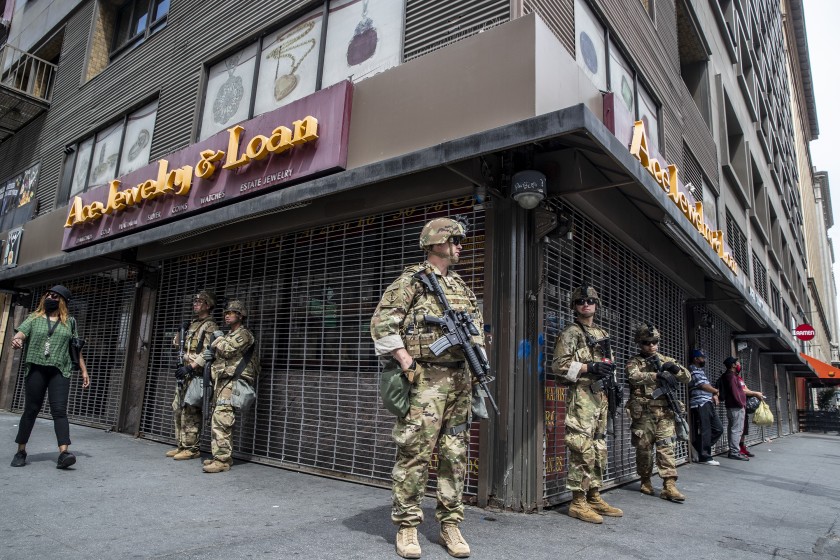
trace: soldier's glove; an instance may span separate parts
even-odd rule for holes
[[[181,381],[185,380],[188,376],[192,375],[193,371],[189,366],[183,365],[176,369],[175,376],[176,380]]]
[[[678,383],[674,375],[669,372],[665,371],[659,371],[656,376],[658,382],[661,386],[666,388],[671,391],[675,391],[678,385]]]
[[[202,356],[205,361],[205,362],[209,362],[213,360],[214,358],[213,351],[209,348],[205,348],[204,352],[203,350]]]
[[[674,362],[669,362],[661,366],[663,370],[671,373],[672,374],[677,375],[680,371],[680,367]]]
[[[592,376],[597,379],[602,379],[608,377],[612,372],[613,367],[611,363],[601,361],[603,362],[591,362],[587,364],[587,372]]]
[[[181,328],[185,331],[187,331],[188,330],[191,323],[191,321],[190,320],[186,320],[182,323]]]
[[[223,331],[219,330],[217,330],[212,333],[213,338],[216,339],[224,336],[224,335]]]

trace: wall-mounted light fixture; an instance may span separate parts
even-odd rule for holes
[[[525,170],[514,174],[511,181],[511,196],[522,208],[530,210],[536,208],[544,199],[546,195],[546,177],[542,172],[531,170]]]

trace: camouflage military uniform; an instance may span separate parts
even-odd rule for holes
[[[199,451],[199,436],[202,419],[201,407],[197,406],[181,405],[184,396],[190,383],[196,382],[201,383],[201,371],[205,364],[202,354],[203,350],[209,346],[212,340],[212,333],[219,328],[210,317],[192,321],[185,333],[185,339],[186,343],[183,364],[189,367],[193,361],[198,365],[198,369],[193,376],[185,380],[182,389],[176,388],[175,396],[172,405],[174,413],[175,436],[178,447],[182,449],[197,452]],[[179,332],[173,340],[173,345],[179,346]]]
[[[562,383],[568,385],[565,424],[565,442],[569,455],[566,488],[574,492],[588,492],[591,488],[600,489],[607,464],[607,448],[605,439],[607,426],[608,406],[607,396],[597,383],[593,386],[594,377],[588,373],[580,373],[581,366],[591,362],[600,362],[605,358],[613,361],[613,356],[605,356],[601,345],[589,346],[583,329],[595,340],[606,338],[609,333],[597,326],[588,326],[577,323],[568,326],[562,331],[555,345],[552,368]]]
[[[214,407],[211,420],[211,445],[213,460],[230,465],[233,461],[232,454],[232,431],[235,419],[234,409],[231,403],[233,380],[236,370],[248,349],[254,345],[254,335],[246,328],[242,326],[215,340],[212,345],[215,356],[211,366],[211,371],[214,389]],[[259,371],[259,358],[253,351],[239,378],[253,386]]]
[[[647,356],[639,354],[629,360],[627,367],[628,378],[631,388],[631,396],[626,407],[631,418],[631,443],[636,449],[636,464],[637,472],[642,479],[648,479],[652,476],[653,460],[653,447],[656,446],[656,463],[660,477],[665,479],[677,477],[674,447],[675,436],[674,415],[665,398],[653,399],[652,394],[657,387],[657,369],[647,361]],[[691,378],[690,372],[672,358],[655,353],[662,364],[675,363],[680,371],[675,376],[678,381],[686,384]]]
[[[423,323],[423,315],[443,316],[443,310],[432,292],[428,294],[413,274],[428,267],[433,270],[452,308],[471,313],[479,333],[483,333],[483,323],[476,297],[457,273],[450,269],[445,277],[429,262],[406,268],[400,277],[387,288],[371,319],[371,331],[376,353],[384,361],[390,361],[394,367],[399,367],[390,355],[391,351],[403,347],[417,361],[417,375],[410,391],[410,409],[406,416],[398,419],[392,433],[397,446],[397,460],[392,472],[393,486],[392,522],[400,526],[415,527],[423,521],[423,513],[420,505],[426,487],[433,449],[438,445],[436,519],[443,524],[459,524],[464,518],[462,496],[466,467],[472,386],[469,372],[460,349],[451,349],[436,358],[428,346],[442,335],[441,328]],[[472,341],[483,346],[483,334]]]

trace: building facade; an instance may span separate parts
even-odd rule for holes
[[[663,333],[662,352],[685,360],[693,347],[707,350],[712,379],[728,354],[741,357],[750,387],[768,394],[778,424],[750,433],[750,443],[796,431],[795,375],[809,375],[792,332],[812,307],[788,77],[784,53],[782,8],[775,2],[659,0],[473,0],[465,2],[362,0],[200,3],[164,0],[16,2],[5,50],[0,174],[4,190],[4,266],[0,274],[7,339],[43,291],[59,281],[71,288],[93,382],[89,392],[73,388],[69,413],[74,421],[171,442],[173,333],[188,314],[191,295],[203,289],[246,302],[262,366],[256,407],[237,425],[236,454],[244,459],[387,486],[394,457],[390,417],[378,402],[378,368],[368,331],[369,318],[383,290],[405,266],[423,259],[416,237],[428,219],[448,215],[467,221],[470,233],[458,269],[475,291],[483,310],[499,416],[472,425],[467,492],[476,503],[530,512],[565,500],[564,393],[549,368],[556,335],[570,319],[569,293],[584,281],[596,286],[604,303],[596,320],[608,329],[621,365],[637,351],[630,332],[640,321],[653,321]],[[610,444],[609,485],[636,477],[627,417],[620,414]],[[19,359],[5,344],[0,369],[0,407],[17,412],[24,404]]]

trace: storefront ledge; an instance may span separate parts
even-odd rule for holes
[[[308,181],[203,213],[105,242],[29,263],[22,264],[15,268],[0,271],[0,284],[60,267],[75,265],[97,257],[109,255],[117,258],[120,252],[203,228],[222,225],[228,222],[241,221],[246,216],[261,214],[290,205],[307,202],[335,194],[455,163],[464,160],[573,133],[600,136],[609,134],[594,114],[583,103],[574,106],[460,138],[395,157]],[[57,232],[56,243],[60,242],[61,232]],[[67,212],[63,209],[56,212]]]

